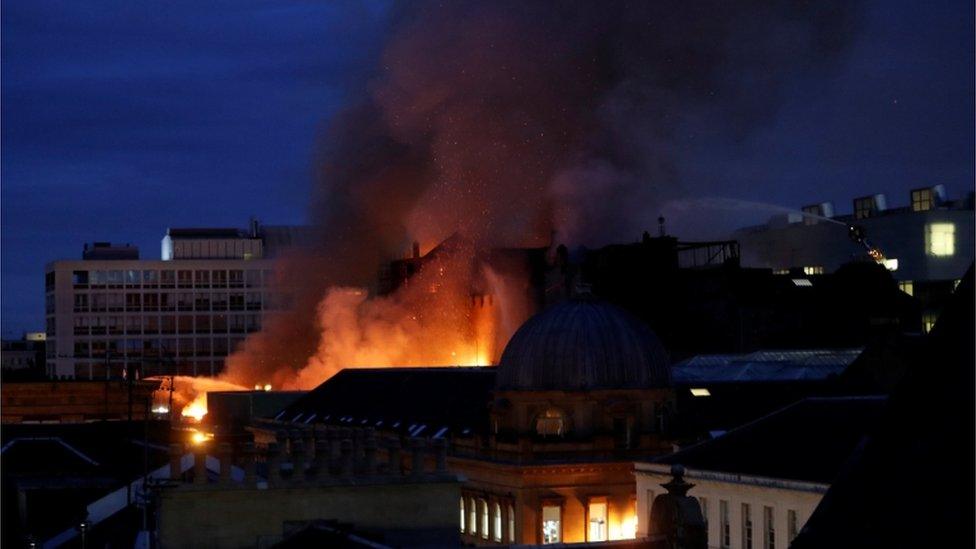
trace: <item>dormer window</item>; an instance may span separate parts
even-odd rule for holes
[[[567,424],[565,416],[563,412],[557,408],[552,407],[547,409],[536,418],[536,431],[539,435],[546,436],[564,436],[567,430]]]

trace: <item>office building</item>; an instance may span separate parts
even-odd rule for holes
[[[44,371],[46,335],[42,332],[25,333],[21,339],[3,339],[0,343],[0,365],[4,374],[15,372],[23,372],[35,370]]]
[[[130,245],[116,246],[101,242],[86,246],[82,260],[59,260],[47,264],[45,274],[47,354],[47,375],[95,380],[118,377],[132,368],[140,375],[175,375],[214,376],[224,369],[224,359],[252,332],[259,330],[268,312],[285,306],[279,294],[272,294],[274,255],[296,242],[278,228],[273,228],[274,246],[264,242],[265,230],[253,221],[249,230],[170,228],[162,241],[162,259],[140,259],[138,249]]]
[[[284,409],[271,420],[255,420],[251,427],[258,447],[280,441],[279,431],[308,433],[323,426],[377,433],[384,445],[403,446],[422,438],[447,444],[446,469],[465,478],[455,505],[455,527],[465,545],[545,544],[614,541],[634,538],[636,525],[633,460],[671,451],[665,432],[673,405],[669,357],[655,334],[628,312],[588,295],[580,295],[545,309],[528,320],[509,341],[497,367],[347,368]]]
[[[767,224],[739,229],[732,236],[741,243],[743,266],[771,268],[775,273],[791,276],[800,274],[813,275],[833,272],[846,262],[867,258],[865,247],[848,238],[849,226],[861,226],[869,243],[884,252],[884,263],[904,292],[917,298],[922,307],[924,332],[930,330],[942,307],[973,259],[974,209],[973,192],[963,199],[949,199],[942,185],[911,190],[906,206],[890,207],[884,193],[853,199],[852,214],[836,215],[830,202],[803,207],[802,211],[772,218]]]

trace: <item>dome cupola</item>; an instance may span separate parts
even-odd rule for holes
[[[496,376],[496,390],[547,390],[636,389],[670,386],[670,367],[667,353],[657,337],[642,321],[620,308],[592,297],[587,296],[568,300],[550,307],[531,317],[514,334],[502,354]]]

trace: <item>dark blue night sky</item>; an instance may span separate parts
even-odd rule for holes
[[[89,2],[24,0],[4,2],[2,18],[2,325],[5,337],[43,328],[43,268],[49,260],[80,257],[84,241],[105,240],[138,244],[144,258],[158,257],[160,240],[168,226],[244,226],[251,214],[268,223],[304,223],[317,140],[333,115],[352,94],[358,94],[384,38],[389,8],[386,2]],[[739,148],[693,151],[704,159],[695,177],[709,182],[716,195],[795,205],[832,199],[846,213],[853,195],[886,191],[891,205],[904,205],[910,188],[943,182],[954,197],[973,188],[974,15],[972,2],[878,1],[870,4],[864,29],[844,65],[825,78],[796,80],[776,120]]]

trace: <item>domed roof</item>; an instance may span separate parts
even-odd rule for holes
[[[516,331],[503,352],[496,375],[496,388],[502,390],[572,390],[662,387],[670,385],[670,367],[666,351],[654,333],[641,321],[627,312],[610,304],[588,297],[569,300],[551,307],[533,316]]]

